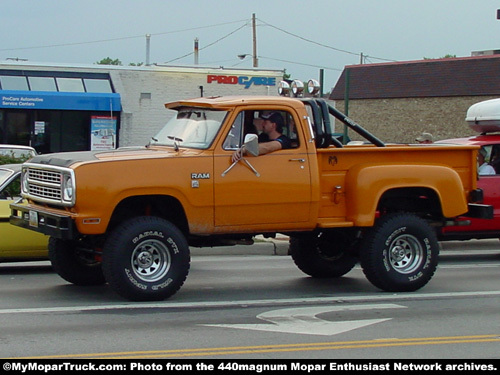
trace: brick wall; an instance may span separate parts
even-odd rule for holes
[[[414,143],[417,136],[424,132],[432,133],[435,140],[439,140],[452,138],[465,137],[477,134],[469,128],[465,120],[467,110],[472,104],[497,97],[489,96],[473,96],[469,97],[412,98],[349,100],[349,117],[385,142],[406,143]],[[344,101],[335,101],[335,107],[344,113]],[[354,140],[362,140],[350,130],[348,135]],[[336,132],[342,131],[343,127],[342,123],[336,123]]]

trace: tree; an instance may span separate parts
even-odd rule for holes
[[[438,58],[430,58],[424,57],[424,60],[438,59],[451,58],[455,58],[458,56],[450,54],[446,54],[445,56]]]
[[[13,152],[9,155],[0,155],[0,165],[7,164],[13,164],[22,163],[26,161],[32,157],[33,156],[27,155],[28,154],[18,157],[14,156]]]
[[[103,65],[112,65],[121,66],[123,65],[121,60],[117,59],[112,59],[109,57],[108,57],[96,62],[96,64]],[[142,62],[138,62],[140,63],[130,63],[127,65],[132,66],[141,66],[145,64]]]
[[[103,65],[116,65],[121,66],[122,64],[122,62],[118,59],[114,59],[114,60],[109,57],[105,58],[100,61],[96,62],[96,64]]]

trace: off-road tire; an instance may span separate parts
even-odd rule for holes
[[[76,285],[84,286],[95,285],[100,285],[106,283],[102,270],[101,263],[95,259],[91,251],[85,248],[82,242],[74,240],[63,240],[51,237],[49,240],[48,247],[49,258],[53,268],[57,274],[67,281]]]
[[[354,253],[353,242],[346,243],[346,238],[340,238],[336,235],[321,232],[309,235],[290,238],[290,245],[289,252],[297,267],[304,273],[316,278],[335,278],[343,276],[352,270],[357,263],[357,258]]]
[[[177,292],[186,280],[190,266],[190,254],[188,244],[182,232],[170,222],[158,217],[145,216],[129,219],[114,229],[106,240],[103,251],[103,269],[106,280],[114,291],[124,298],[134,301],[151,301],[162,300],[171,296]]]
[[[360,261],[364,274],[373,285],[385,291],[394,292],[410,292],[420,289],[430,281],[436,271],[439,253],[439,245],[435,233],[426,221],[412,214],[402,213],[396,213],[383,216],[376,222],[375,227],[368,231],[361,249]]]

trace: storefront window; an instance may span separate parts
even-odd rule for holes
[[[63,78],[57,77],[56,79],[58,87],[60,92],[85,92],[84,86],[81,78]]]
[[[119,117],[121,109],[120,96],[114,92],[109,74],[99,73],[38,71],[30,70],[0,70],[0,88],[3,98],[0,102],[0,143],[6,143],[32,146],[40,153],[92,150],[93,149],[113,149],[118,145]]]
[[[71,77],[66,76],[62,77],[56,75],[52,76],[46,72],[27,72],[27,75],[12,75],[0,74],[0,90],[29,91],[61,92],[114,93],[114,91],[109,76],[99,75],[90,75],[78,77],[77,76]]]
[[[26,91],[29,90],[28,85],[26,78],[27,77],[21,76],[0,76],[0,82],[2,91],[3,90],[22,90]]]
[[[86,91],[86,92],[99,93],[113,93],[109,80],[99,79],[84,79],[84,83]]]
[[[55,83],[55,81],[53,77],[28,77],[28,79],[31,91],[57,91],[57,87]]]

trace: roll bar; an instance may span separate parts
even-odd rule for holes
[[[321,148],[325,148],[332,144],[338,147],[343,147],[343,145],[338,139],[333,136],[332,127],[329,116],[330,114],[342,122],[351,129],[378,147],[385,147],[384,142],[379,139],[341,112],[322,99],[312,98],[302,98],[301,101],[310,106],[313,114],[313,127],[315,131],[315,135],[316,147]]]

